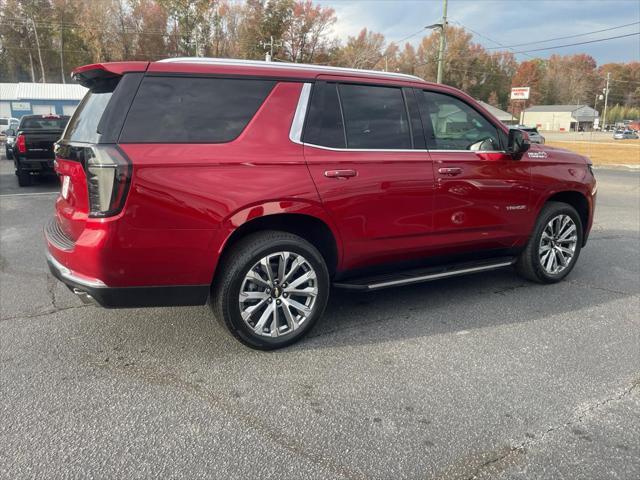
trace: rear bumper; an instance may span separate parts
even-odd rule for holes
[[[22,169],[27,171],[38,172],[54,173],[54,158],[33,158],[19,157],[18,160]]]
[[[109,287],[99,279],[90,278],[68,268],[55,259],[51,253],[47,252],[47,262],[52,275],[62,282],[74,293],[80,297],[86,302],[93,302],[105,308],[122,308],[205,305],[209,295],[209,285],[169,286],[129,287]]]

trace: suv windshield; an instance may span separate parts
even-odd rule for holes
[[[41,117],[27,117],[23,118],[20,128],[23,129],[42,129],[63,130],[69,118],[68,116],[43,116]]]

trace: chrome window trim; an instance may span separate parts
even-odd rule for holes
[[[441,153],[445,152],[454,153],[507,153],[504,151],[481,151],[463,150],[407,149],[366,149],[344,148],[331,147],[302,142],[302,135],[312,88],[312,83],[303,83],[292,122],[289,134],[289,139],[294,143],[302,145],[330,151],[347,152],[424,152],[430,152]]]
[[[310,143],[298,142],[305,146],[332,151],[347,152],[420,152],[443,153],[497,153],[506,154],[506,151],[481,151],[459,150],[439,150],[417,149],[361,149],[341,148],[329,147]]]
[[[295,143],[302,144],[301,138],[309,100],[311,91],[312,83],[304,83],[301,90],[291,127],[289,135],[290,140]]]

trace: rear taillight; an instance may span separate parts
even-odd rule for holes
[[[113,146],[97,146],[85,149],[84,164],[87,180],[90,217],[105,217],[112,216],[120,212],[123,206],[127,195],[131,177],[131,165],[124,153]]]
[[[16,140],[16,144],[17,148],[20,153],[26,153],[27,149],[26,147],[26,143],[24,134],[19,134]]]

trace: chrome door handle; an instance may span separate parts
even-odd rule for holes
[[[459,175],[462,173],[462,169],[457,167],[452,167],[448,168],[439,168],[438,171],[441,174],[450,176],[454,176]]]
[[[325,177],[332,178],[336,178],[341,179],[339,178],[347,179],[345,178],[355,177],[357,174],[356,170],[329,170],[324,172]]]

